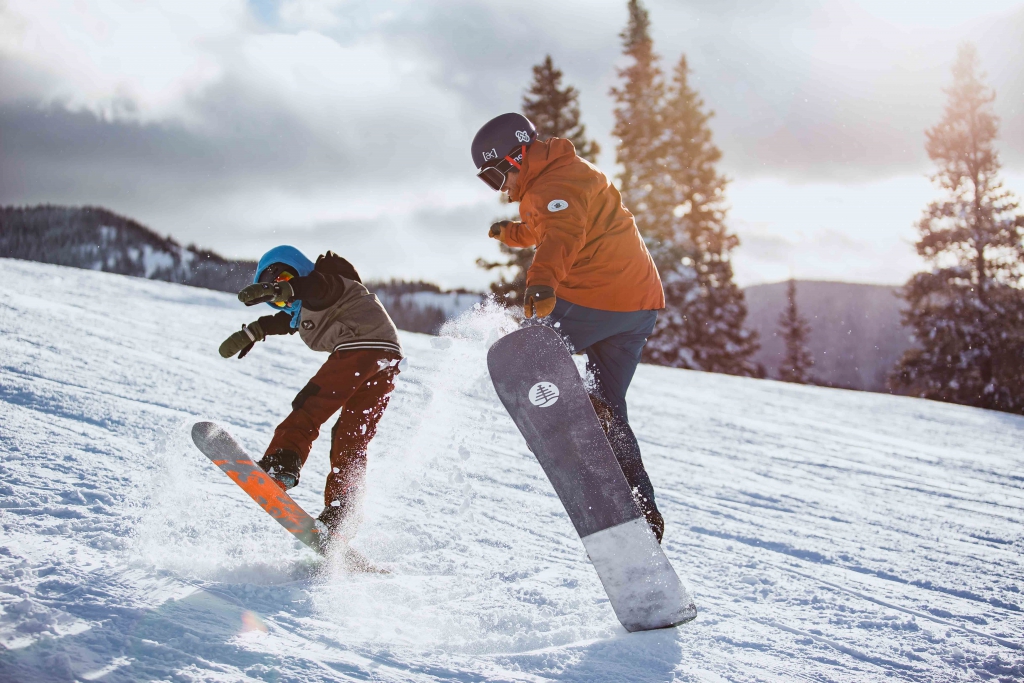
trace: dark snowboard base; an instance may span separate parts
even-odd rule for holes
[[[617,618],[629,632],[669,627],[695,619],[697,611],[690,593],[681,583],[640,510],[612,450],[570,354],[558,333],[545,326],[532,326],[515,331],[496,342],[488,352],[488,368],[497,393],[547,475],[573,523],[602,582]]]

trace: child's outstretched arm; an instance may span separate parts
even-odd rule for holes
[[[291,325],[291,314],[284,312],[273,315],[263,316],[256,321],[247,325],[243,325],[241,330],[230,335],[219,347],[219,352],[222,357],[227,358],[236,355],[240,359],[246,355],[253,347],[257,341],[261,341],[270,335],[293,334],[296,330]]]

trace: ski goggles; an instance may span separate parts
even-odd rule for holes
[[[295,274],[289,270],[285,264],[278,264],[274,263],[267,267],[260,275],[257,281],[259,283],[266,283],[288,281],[294,278]],[[273,302],[274,305],[280,308],[285,308],[288,304],[285,302]]]
[[[477,176],[479,178],[492,189],[496,191],[500,191],[504,185],[508,174],[513,168],[520,171],[522,161],[525,155],[526,147],[524,144],[518,150],[514,148],[502,159],[492,166],[485,166],[478,171]]]

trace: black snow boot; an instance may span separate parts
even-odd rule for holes
[[[300,471],[302,464],[300,456],[294,452],[283,448],[265,455],[257,464],[263,470],[285,490],[295,487],[299,482]]]
[[[323,510],[317,518],[318,521],[323,524],[330,533],[335,534],[339,534],[340,530],[345,519],[346,515],[341,506],[325,506]]]
[[[645,517],[651,529],[654,533],[659,544],[661,544],[665,526],[664,519],[658,510],[654,509],[644,511]]]

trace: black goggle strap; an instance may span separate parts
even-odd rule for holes
[[[286,264],[278,263],[273,263],[263,270],[257,280],[260,283],[273,283],[281,280],[283,276],[287,274],[289,279],[296,276]]]

